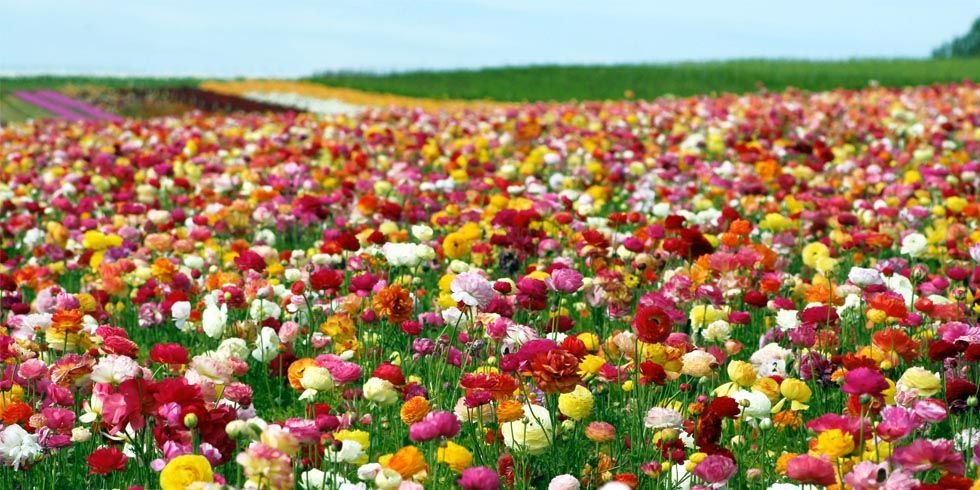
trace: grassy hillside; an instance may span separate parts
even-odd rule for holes
[[[419,71],[385,74],[351,73],[325,73],[314,76],[310,80],[329,85],[418,97],[462,99],[492,99],[506,101],[609,99],[622,98],[629,89],[639,98],[653,98],[667,94],[684,95],[718,92],[744,92],[756,90],[759,82],[772,91],[792,87],[811,90],[865,87],[872,78],[884,86],[903,86],[980,79],[980,59],[932,60],[904,60],[856,60],[825,62],[782,60],[746,60],[718,62],[639,65],[557,66],[512,67],[453,71]]]

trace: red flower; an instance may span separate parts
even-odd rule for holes
[[[578,358],[563,349],[553,349],[535,355],[531,361],[531,373],[539,388],[546,393],[552,393],[556,392],[567,393],[573,390],[575,386],[580,380],[578,373]]]
[[[341,272],[331,269],[327,269],[323,268],[313,272],[310,276],[310,285],[314,290],[323,291],[337,289],[343,284],[344,276]]]
[[[158,363],[165,364],[177,364],[181,365],[189,363],[189,353],[181,344],[172,343],[170,344],[155,344],[150,350],[150,359]]]
[[[639,340],[648,343],[659,343],[664,341],[669,336],[672,326],[670,319],[666,312],[662,308],[655,306],[647,306],[639,309],[633,319],[633,328]]]
[[[115,471],[123,471],[127,463],[128,459],[123,452],[115,447],[103,447],[96,450],[86,458],[89,468],[89,474],[94,474],[103,475]]]
[[[405,383],[405,377],[402,371],[398,366],[386,362],[377,367],[372,374],[372,377],[384,379],[396,386],[403,386]]]
[[[648,360],[641,363],[640,367],[641,377],[640,382],[643,386],[652,383],[662,386],[665,384],[666,377],[666,373],[663,367],[659,364]]]

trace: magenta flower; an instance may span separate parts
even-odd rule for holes
[[[465,490],[498,490],[500,487],[500,482],[498,474],[491,469],[481,466],[467,468],[461,473],[461,477],[457,481],[458,485]]]
[[[883,375],[879,371],[864,367],[860,367],[850,371],[845,375],[842,390],[846,393],[860,396],[861,395],[879,396],[885,390],[889,388],[888,383]]]
[[[409,435],[412,440],[418,442],[430,440],[441,437],[446,439],[454,437],[459,433],[461,426],[458,418],[452,413],[444,411],[435,411],[428,414],[420,421],[412,425],[409,431]]]
[[[935,440],[918,439],[906,446],[895,449],[891,459],[907,470],[914,473],[934,469],[941,469],[958,476],[962,476],[965,471],[965,465],[963,455],[955,449],[953,441],[943,439]]]
[[[568,268],[559,268],[551,272],[551,281],[554,289],[562,293],[573,293],[579,290],[583,284],[583,277],[578,271]]]

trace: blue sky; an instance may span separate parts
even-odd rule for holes
[[[452,68],[544,63],[656,62],[763,57],[834,59],[854,57],[926,57],[934,46],[966,31],[980,12],[977,0],[826,0],[801,2],[790,0],[729,0],[666,2],[651,0],[517,0],[373,1],[121,0],[0,0],[4,20],[0,35],[0,73],[51,73],[229,76],[303,76],[319,70],[401,70],[417,68]]]

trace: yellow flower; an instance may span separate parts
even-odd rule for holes
[[[826,245],[820,242],[814,242],[805,246],[802,250],[802,259],[804,264],[809,267],[815,268],[819,259],[829,257],[829,250]]]
[[[866,312],[866,316],[869,321],[875,324],[883,323],[887,318],[887,313],[879,309],[871,308]]]
[[[596,374],[605,364],[605,360],[598,356],[589,354],[579,363],[579,372],[581,376],[592,375]]]
[[[441,463],[446,463],[454,472],[459,473],[471,466],[473,458],[472,453],[466,448],[451,441],[448,441],[446,446],[438,448],[437,453],[437,461]]]
[[[942,383],[940,378],[937,374],[920,367],[912,367],[905,371],[897,383],[903,387],[917,390],[919,396],[928,397],[934,395],[940,391]]]
[[[785,231],[793,226],[793,221],[777,213],[768,213],[765,217],[759,224],[760,229],[778,232]]]
[[[946,205],[949,209],[955,213],[961,213],[968,203],[968,201],[962,197],[958,196],[949,197],[946,201]]]
[[[816,260],[815,269],[822,274],[827,274],[832,272],[836,269],[838,262],[837,260],[829,257],[821,257]]]
[[[594,404],[594,399],[593,395],[589,389],[578,384],[572,392],[561,394],[558,399],[558,407],[560,412],[566,416],[577,421],[585,419],[592,411]]]
[[[183,455],[175,458],[167,463],[160,475],[160,485],[163,490],[184,490],[189,486],[198,482],[210,483],[214,482],[213,472],[210,464],[204,456],[196,455]]]
[[[756,379],[757,375],[753,365],[744,361],[731,361],[726,369],[730,379],[741,387],[748,387],[752,385]]]
[[[772,408],[773,413],[779,412],[786,401],[790,402],[790,409],[796,411],[806,410],[810,407],[805,404],[812,396],[812,390],[808,385],[799,379],[791,378],[786,378],[780,385],[780,392],[785,398]]]
[[[111,248],[120,246],[123,241],[121,236],[113,234],[107,235],[99,231],[91,230],[84,234],[82,242],[82,246],[94,252],[89,261],[89,265],[93,270],[97,269],[102,262],[106,251]]]
[[[443,243],[443,249],[446,256],[451,259],[456,259],[465,255],[469,250],[469,243],[465,241],[465,239],[458,234],[453,233],[446,236]]]
[[[839,429],[830,429],[819,434],[814,450],[831,458],[836,459],[853,452],[855,446],[855,442],[852,435]]]

